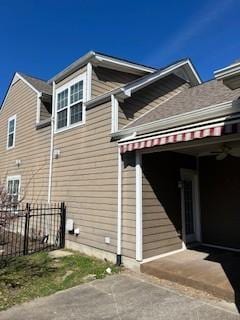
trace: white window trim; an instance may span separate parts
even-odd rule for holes
[[[9,118],[8,119],[7,135],[7,140],[6,149],[9,150],[13,149],[15,147],[16,131],[16,115],[12,116]],[[14,130],[13,135],[14,133],[13,138],[13,145],[9,147],[9,127],[10,121],[11,121],[14,120]]]
[[[57,133],[65,131],[85,124],[86,120],[86,108],[85,104],[87,95],[87,79],[86,72],[82,74],[63,85],[56,89],[55,92],[55,101],[54,112],[55,122],[54,133]],[[57,112],[58,114],[57,105],[57,95],[61,92],[67,89],[68,89],[68,99],[70,102],[70,87],[80,81],[83,81],[83,92],[82,111],[82,121],[73,124],[69,124],[65,127],[58,129],[57,126]],[[68,108],[67,106],[68,114],[68,124],[70,117],[69,119],[70,114],[69,109],[70,111],[70,103],[68,103]]]
[[[16,175],[12,176],[7,176],[7,184],[6,189],[8,192],[8,182],[13,180],[17,180],[19,181],[18,194],[18,200],[20,199],[21,185],[21,175]]]

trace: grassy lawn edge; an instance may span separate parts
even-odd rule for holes
[[[47,252],[36,253],[29,256],[19,257],[0,264],[0,311],[7,309],[14,305],[26,302],[35,299],[35,298],[47,296],[59,291],[67,289],[92,280],[104,278],[108,274],[107,269],[110,268],[112,273],[119,273],[121,269],[109,262],[104,261],[69,250],[63,250],[73,254],[63,257],[52,258]]]

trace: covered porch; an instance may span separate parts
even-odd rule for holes
[[[239,274],[240,266],[240,205],[239,201],[240,187],[240,134],[236,133],[217,137],[206,137],[202,139],[170,143],[136,150],[136,258],[141,264],[142,271],[155,276],[204,290],[218,297],[233,301],[239,306],[240,278]]]
[[[240,309],[240,234],[239,230],[240,222],[240,205],[239,201],[240,187],[240,140],[236,135],[229,138],[209,138],[201,141],[179,144],[168,146],[163,150],[157,149],[141,151],[142,187],[142,256],[141,271],[164,279],[173,281],[205,291],[218,297],[234,302]]]

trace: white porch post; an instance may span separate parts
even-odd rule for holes
[[[136,260],[138,261],[142,261],[143,257],[143,248],[142,241],[143,243],[142,234],[142,156],[140,152],[136,152]]]
[[[120,151],[120,147],[118,147],[118,200],[117,219],[117,255],[120,256],[121,256],[122,250],[121,246],[122,242],[122,160]]]

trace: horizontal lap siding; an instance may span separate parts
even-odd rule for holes
[[[21,175],[21,197],[25,196],[24,201],[37,202],[47,202],[49,165],[50,131],[50,126],[36,131],[37,98],[37,94],[22,81],[18,80],[11,88],[6,101],[4,108],[0,113],[0,176],[2,181],[6,179],[7,176],[14,175]],[[17,119],[16,122],[16,135],[15,148],[6,151],[8,118],[16,114]],[[19,169],[16,164],[16,160],[22,160]]]
[[[105,93],[113,89],[121,86],[131,81],[136,79],[138,76],[131,74],[101,67],[93,67],[92,78],[92,98]]]
[[[52,197],[54,201],[65,201],[67,206],[67,217],[74,219],[75,227],[80,229],[80,233],[78,237],[71,235],[67,235],[67,239],[86,245],[116,253],[117,233],[117,174],[118,170],[117,151],[117,144],[114,142],[110,142],[111,114],[111,109],[110,102],[87,111],[85,125],[59,133],[54,135],[54,144],[61,152],[59,159],[54,159],[53,166]],[[105,243],[105,237],[110,237],[111,241],[110,245]]]
[[[195,162],[193,158],[171,152],[165,152],[161,153],[156,153],[145,155],[143,155],[143,233],[143,254],[144,258],[147,258],[182,248],[181,233],[181,201],[180,190],[178,187],[178,182],[180,178],[180,168],[184,168],[195,169]]]
[[[136,178],[135,175],[135,153],[130,153],[123,156],[123,160],[122,183],[122,214],[123,218],[122,241],[122,254],[131,258],[135,258],[136,254],[136,209],[135,202],[136,204],[135,191]]]
[[[140,90],[135,93],[131,97],[127,99],[123,102],[119,104],[119,127],[122,127],[126,125],[130,122],[136,119],[145,113],[153,109],[158,106],[165,101],[169,99],[179,92],[180,92],[189,85],[185,81],[174,75],[170,75],[165,78],[158,81]]]

